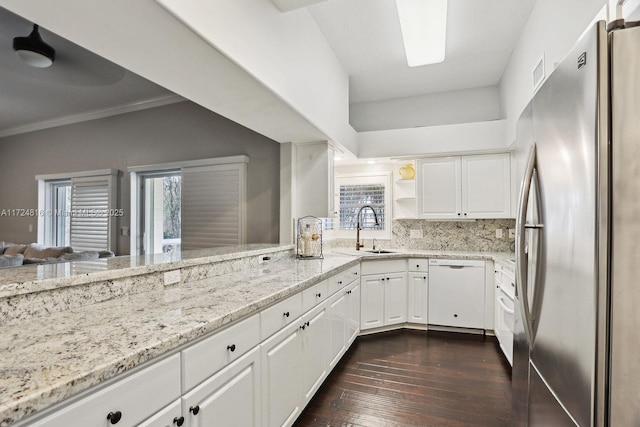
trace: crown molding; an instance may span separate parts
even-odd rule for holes
[[[186,101],[186,99],[176,94],[172,94],[144,100],[103,109],[85,112],[51,119],[11,128],[0,131],[0,138],[62,126],[124,114]]]

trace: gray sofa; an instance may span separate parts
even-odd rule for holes
[[[25,244],[20,244],[0,242],[0,268],[11,267],[34,264],[44,264],[74,261],[85,261],[96,260],[100,258],[114,257],[114,253],[110,251],[88,251],[74,252],[72,247],[68,246],[64,247],[51,247],[35,243]]]

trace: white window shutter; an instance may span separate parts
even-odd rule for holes
[[[242,163],[195,167],[187,167],[182,169],[182,249],[185,250],[244,244],[246,240],[246,177],[247,164]]]
[[[116,176],[112,175],[72,178],[71,211],[72,209],[70,239],[74,252],[87,251],[114,250],[116,238],[116,226],[115,222],[117,218],[116,201]]]

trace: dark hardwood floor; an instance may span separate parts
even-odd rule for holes
[[[348,426],[352,427],[413,426],[429,427],[434,426],[509,426],[511,405],[511,388],[510,367],[500,352],[495,337],[453,333],[400,330],[359,337],[333,371],[297,420],[294,426]]]

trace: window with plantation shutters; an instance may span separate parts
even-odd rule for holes
[[[186,167],[182,169],[182,246],[183,250],[206,248],[241,244],[245,242],[246,214],[246,163],[238,163],[196,167]]]
[[[390,199],[390,178],[389,173],[365,174],[340,175],[336,177],[339,210],[338,217],[339,224],[336,228],[336,235],[340,237],[355,238],[355,232],[358,222],[358,215],[360,211],[360,226],[367,237],[372,238],[390,239],[390,229],[391,208]],[[375,217],[372,209],[362,206],[371,206],[375,212]],[[376,215],[378,222],[376,226]]]
[[[53,246],[71,246],[75,252],[109,250],[116,251],[117,219],[123,215],[123,211],[117,208],[117,181],[120,171],[113,169],[36,176],[38,183],[38,242]]]

